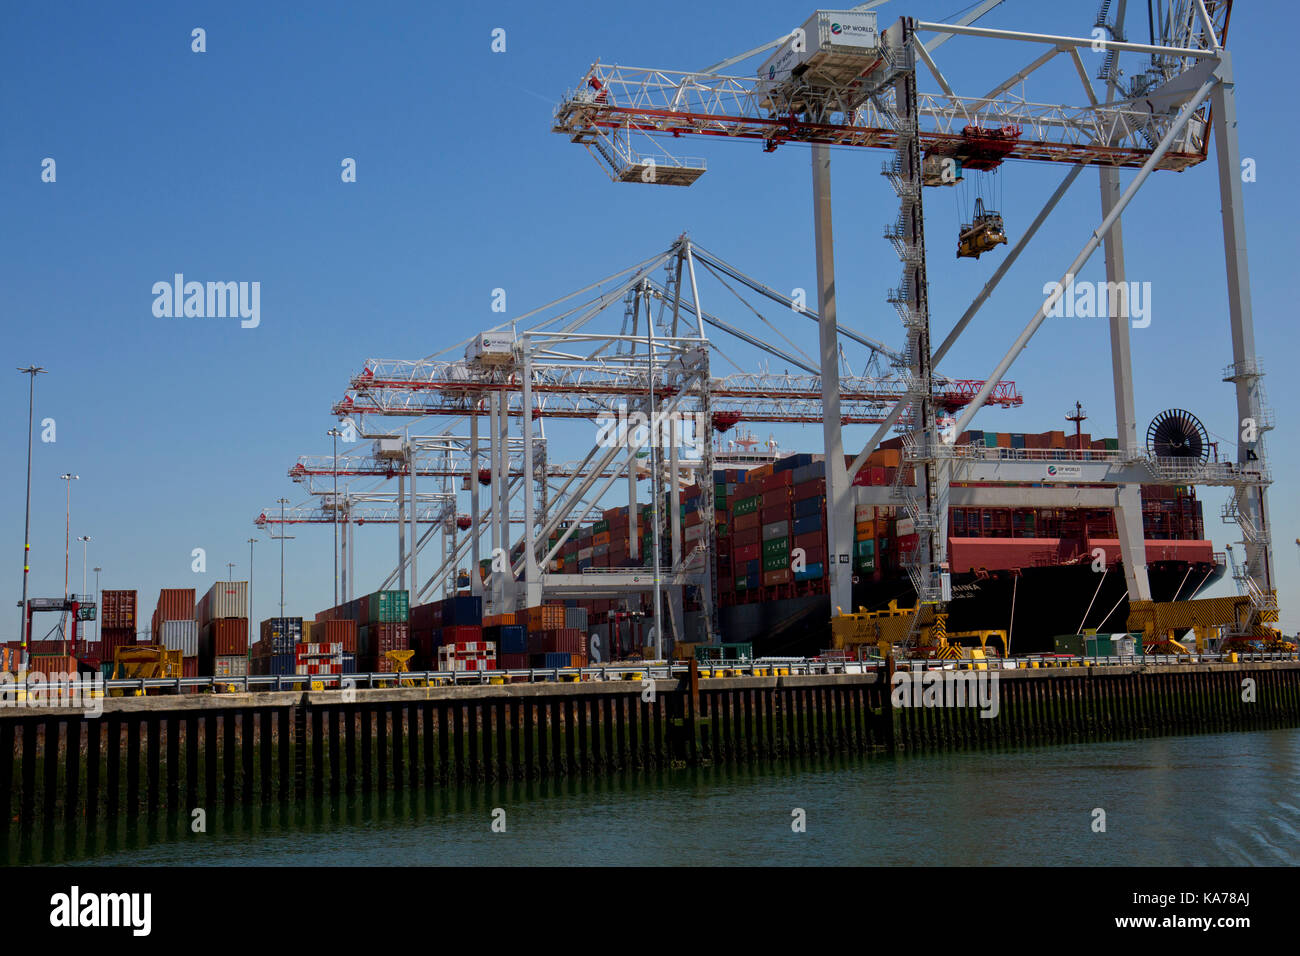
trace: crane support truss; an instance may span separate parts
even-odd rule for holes
[[[1111,325],[1117,416],[1125,475],[1113,474],[1120,486],[1140,480],[1143,469],[1162,480],[1229,485],[1235,491],[1223,517],[1239,524],[1248,558],[1243,572],[1258,622],[1276,621],[1262,433],[1273,427],[1255,351],[1244,233],[1233,68],[1224,46],[1232,0],[1171,0],[1151,22],[1152,44],[1125,42],[1125,2],[1103,4],[1096,23],[1107,36],[1097,39],[998,30],[970,25],[995,4],[986,3],[955,25],[901,19],[873,54],[863,54],[855,73],[747,77],[593,64],[579,87],[566,93],[556,110],[553,128],[618,171],[640,162],[629,145],[634,134],[655,139],[691,135],[760,140],[768,152],[789,141],[814,145],[814,197],[830,193],[827,179],[818,184],[819,148],[845,146],[898,149],[899,160],[886,169],[905,207],[898,224],[885,230],[907,268],[924,268],[919,219],[918,183],[911,165],[917,153],[957,156],[998,133],[995,165],[1007,159],[1069,163],[1072,169],[1029,230],[1032,235],[1085,164],[1101,167],[1104,218],[1061,281],[1062,288],[1104,242],[1108,281],[1123,281],[1120,215],[1148,176],[1156,170],[1182,170],[1206,160],[1211,130],[1216,140],[1233,358],[1222,379],[1234,385],[1242,428],[1259,436],[1239,445],[1236,465],[1205,466],[1147,457],[1127,434],[1133,429],[1132,388],[1127,329]],[[919,524],[944,526],[947,505],[927,488],[933,467],[951,468],[955,439],[1003,382],[1003,376],[1045,318],[1053,302],[1044,304],[998,366],[967,403],[945,441],[938,441],[925,409],[942,380],[929,372],[928,320],[918,321],[906,352],[910,381],[852,467],[859,467],[892,426],[907,431],[907,457],[925,473],[919,501],[898,487]],[[951,86],[932,55],[941,42],[953,36],[1044,46],[1044,52],[981,97],[960,96]],[[1062,56],[1081,80],[1086,103],[1079,106],[1037,103],[1012,91]],[[934,361],[952,346],[1029,239],[1025,235],[946,338]],[[1130,599],[1147,598],[1140,535],[1122,541]],[[929,574],[946,566],[942,531],[929,530],[935,553],[922,555],[915,582],[922,600],[933,593]],[[905,323],[917,315],[918,291],[908,278],[891,297]],[[1119,487],[1119,525],[1140,529],[1136,489]],[[913,56],[935,77],[941,93],[917,92]],[[1083,56],[1104,54],[1097,78],[1105,81],[1104,103],[1089,78]],[[641,177],[644,182],[692,183],[705,168],[701,159],[678,178]],[[819,271],[833,261],[821,250],[829,230],[829,213],[819,218]],[[1120,71],[1120,54],[1147,56],[1145,69]],[[1139,171],[1121,196],[1116,172],[1125,166]],[[822,371],[835,358],[822,344]],[[923,45],[912,37],[935,33],[940,38]],[[719,69],[767,48],[720,62]]]

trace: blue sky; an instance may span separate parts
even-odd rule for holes
[[[306,497],[284,475],[299,454],[329,452],[330,407],[368,357],[424,357],[502,319],[490,311],[491,289],[508,289],[509,317],[665,248],[681,232],[779,289],[814,288],[807,150],[789,145],[768,156],[756,143],[691,143],[678,151],[707,157],[710,171],[689,190],[612,184],[581,149],[548,132],[552,106],[593,61],[696,70],[799,25],[813,8],[790,3],[602,5],[559,2],[545,5],[315,4],[285,14],[251,3],[109,6],[89,2],[11,7],[0,35],[5,133],[0,142],[1,263],[8,367],[40,363],[36,417],[56,419],[57,442],[36,444],[33,468],[32,594],[62,593],[65,471],[74,471],[72,536],[90,534],[90,566],[104,566],[103,587],[137,587],[146,618],[161,586],[205,588],[228,571],[246,578],[249,536],[258,538],[253,617],[270,616],[278,599],[278,550],[251,520],[279,496]],[[1220,370],[1230,362],[1217,181],[1211,164],[1154,177],[1124,219],[1129,278],[1153,283],[1152,326],[1132,332],[1140,433],[1159,409],[1184,406],[1230,444],[1236,411]],[[1299,577],[1291,411],[1298,403],[1292,344],[1296,129],[1277,117],[1292,65],[1275,51],[1281,3],[1239,4],[1232,21],[1242,154],[1257,160],[1258,181],[1244,185],[1257,341],[1279,427],[1270,437],[1274,537],[1286,630],[1300,627],[1291,599]],[[880,233],[896,206],[875,151],[836,150],[833,161],[840,319],[895,345],[902,336],[884,292],[897,283],[898,263]],[[1021,409],[982,411],[974,427],[1012,432],[1057,429],[1076,398],[1088,406],[1093,435],[1115,433],[1104,320],[1049,321],[1010,373],[1027,400]],[[1100,220],[1095,172],[1086,171],[942,368],[953,377],[984,377]],[[926,191],[933,328],[942,336],[996,267],[999,255],[955,263],[949,249],[963,210],[952,191]],[[237,320],[155,318],[151,286],[178,271],[193,279],[261,282],[261,326],[242,330]],[[20,586],[27,379],[9,371],[8,467],[0,477],[0,537],[12,554],[3,587],[16,603]],[[286,609],[307,616],[331,602],[330,528],[300,526],[287,546]],[[940,64],[959,91],[977,96],[1039,51],[957,39],[939,50]],[[1011,0],[984,20],[987,25],[1085,36],[1096,4]],[[1002,170],[1002,211],[1014,239],[1065,171],[1011,162]],[[393,566],[393,530],[367,527],[359,535],[359,585],[368,590]],[[1032,100],[1077,102],[1077,81],[1067,67],[1029,90]],[[894,2],[880,18],[953,16],[961,2]],[[1217,518],[1222,492],[1205,491],[1207,529],[1220,550],[1234,536]],[[816,449],[817,430],[779,434],[787,448]],[[342,158],[357,159],[358,182],[340,182]],[[194,547],[206,549],[208,574],[190,572]],[[191,53],[190,30],[206,29],[207,53]],[[0,618],[0,638],[17,634],[16,610]],[[57,183],[40,182],[44,157],[56,159]],[[506,53],[491,53],[491,30],[506,29]],[[1101,277],[1099,254],[1082,278]],[[74,539],[74,591],[82,559]]]

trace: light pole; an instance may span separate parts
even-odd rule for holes
[[[247,541],[250,546],[249,552],[250,556],[250,567],[248,587],[248,601],[250,628],[251,630],[255,616],[253,610],[253,547],[256,542],[255,538],[250,537]]]
[[[80,476],[66,473],[60,477],[67,482],[67,503],[65,537],[65,602],[69,594],[70,533],[70,492],[72,480],[78,480]],[[66,610],[62,619],[66,627]]]
[[[342,434],[336,427],[331,427],[327,433],[333,440],[333,488],[332,501],[334,545],[334,605],[339,606],[339,568],[338,513],[339,509],[337,494],[338,463],[337,440]]]
[[[96,605],[95,632],[97,642],[101,639],[100,623],[102,611],[100,607],[101,602],[100,579],[100,575],[102,571],[102,567],[97,567],[92,569],[96,575]]]
[[[232,562],[227,562],[228,572],[228,582],[233,584],[233,567],[237,565]]]
[[[283,497],[276,500],[281,506],[281,529],[279,537],[281,545],[280,550],[281,565],[280,572],[280,617],[284,618],[284,541],[286,537],[285,530],[285,506],[288,502],[288,499]]]
[[[83,543],[83,589],[80,596],[84,599],[86,593],[87,581],[87,567],[88,543],[92,540],[90,536],[86,535],[84,536],[79,536],[78,540]]]
[[[34,384],[36,375],[46,373],[45,369],[33,365],[17,369],[20,373],[29,374],[29,439],[28,450],[24,542],[22,600],[22,606],[20,610],[20,624],[21,646],[24,660],[20,663],[24,668],[29,636],[27,624],[27,595],[28,587],[30,540],[30,507],[31,465],[33,441],[34,401]]]

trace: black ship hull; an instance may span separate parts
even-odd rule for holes
[[[1085,563],[953,576],[952,599],[948,606],[947,629],[951,632],[974,630],[1007,630],[1010,635],[1010,654],[1016,656],[1053,652],[1055,637],[1094,628],[1103,633],[1124,632],[1128,614],[1127,590],[1122,566],[1114,564],[1104,576]],[[768,602],[721,607],[719,617],[723,642],[751,642],[757,656],[814,656],[831,646],[829,623],[831,609],[828,595],[815,595]],[[1148,564],[1148,576],[1154,601],[1186,600],[1203,593],[1222,577],[1226,568],[1218,564],[1169,561]],[[901,609],[915,605],[915,594],[906,576],[901,574],[854,585],[854,609],[881,610],[893,599]]]

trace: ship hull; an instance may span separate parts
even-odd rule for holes
[[[1094,628],[1103,633],[1124,631],[1127,623],[1128,604],[1123,566],[1112,566],[1104,576],[1085,563],[991,572],[983,576],[972,573],[953,575],[953,599],[948,606],[947,631],[1004,630],[1010,634],[1010,655],[1017,656],[1054,652],[1054,637]],[[830,599],[825,594],[721,607],[719,618],[724,642],[751,642],[757,656],[813,656],[830,647]],[[1148,565],[1148,575],[1154,601],[1184,600],[1203,593],[1224,575],[1223,565],[1166,560]],[[916,597],[906,576],[898,575],[854,585],[854,608],[881,609],[894,599],[901,608],[913,606]]]

